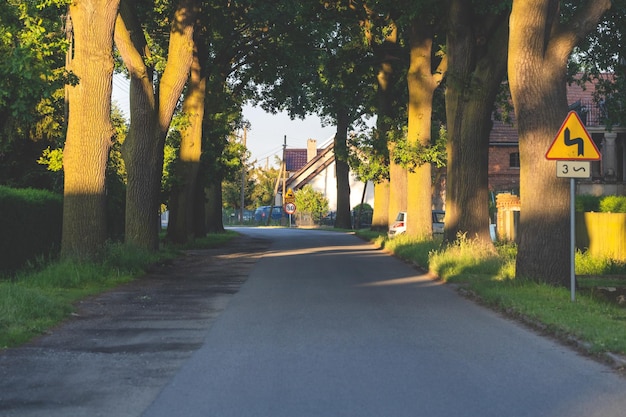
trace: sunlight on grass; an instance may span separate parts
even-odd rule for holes
[[[443,281],[454,283],[464,289],[466,293],[478,298],[484,304],[518,318],[559,338],[582,340],[588,347],[590,353],[612,352],[626,355],[626,309],[594,296],[593,292],[578,294],[575,302],[571,302],[569,288],[552,286],[545,284],[515,279],[515,261],[518,247],[512,244],[483,245],[462,235],[450,246],[442,247],[438,241],[414,241],[406,237],[399,237],[389,240],[384,236],[377,236],[375,242],[400,257],[426,267]],[[585,253],[576,253],[576,274],[597,277],[584,281],[588,286],[609,282],[615,285],[626,280],[616,281],[615,278],[600,280],[598,276],[617,274],[626,275],[626,265],[610,259],[595,259]]]
[[[122,244],[112,244],[107,246],[102,261],[96,262],[82,262],[67,260],[53,262],[47,265],[32,266],[22,271],[15,276],[0,282],[0,348],[19,345],[42,333],[47,329],[57,324],[74,311],[73,304],[84,297],[98,293],[130,281],[144,273],[149,266],[180,255],[179,248],[169,246],[157,253]],[[192,248],[208,248],[220,246],[238,235],[233,232],[211,235],[185,247]]]

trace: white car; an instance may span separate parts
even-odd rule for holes
[[[399,212],[394,222],[389,229],[388,233],[388,237],[391,238],[406,232],[407,212]],[[445,212],[440,210],[432,210],[432,222],[433,234],[443,234],[444,228],[444,222]]]

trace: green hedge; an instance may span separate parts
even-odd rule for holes
[[[581,212],[593,212],[616,213],[626,213],[626,196],[604,196],[580,195],[576,197],[575,203],[576,211]]]
[[[0,272],[5,273],[13,271],[23,266],[28,262],[40,257],[48,258],[57,255],[61,244],[62,216],[63,201],[62,196],[48,191],[31,189],[14,189],[0,185]]]

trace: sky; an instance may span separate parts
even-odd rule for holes
[[[246,144],[251,154],[250,162],[257,161],[258,166],[275,165],[275,156],[281,157],[285,136],[288,149],[299,148],[306,148],[308,139],[316,139],[319,146],[328,142],[333,136],[335,132],[335,126],[322,126],[321,120],[315,116],[310,116],[303,120],[291,120],[285,112],[274,115],[266,112],[260,108],[251,106],[244,106],[243,113],[244,118],[249,121],[251,126],[247,133]],[[116,75],[113,80],[113,101],[119,105],[127,117],[129,116],[128,83],[124,76]]]

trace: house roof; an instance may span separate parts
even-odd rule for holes
[[[584,107],[588,115],[586,118],[587,125],[599,125],[600,119],[598,106],[594,103],[593,96],[595,89],[593,82],[587,82],[582,86],[575,83],[567,86],[567,96],[568,104],[573,110],[573,106],[577,103]],[[494,120],[492,130],[490,134],[490,145],[497,146],[504,146],[518,142],[518,133],[513,114],[511,114],[511,121],[509,122]]]
[[[307,148],[299,148],[297,149],[285,149],[285,155],[286,171],[290,172],[294,172],[298,171],[307,164]],[[321,153],[322,149],[317,149],[317,156]]]

